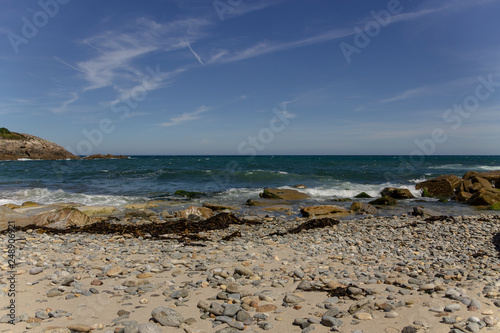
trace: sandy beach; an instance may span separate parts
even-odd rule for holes
[[[431,220],[404,214],[386,217],[367,215],[340,221],[333,225],[289,233],[310,218],[284,218],[282,214],[267,212],[258,224],[231,224],[227,229],[200,232],[205,240],[152,239],[124,234],[103,235],[82,233],[56,234],[42,233],[38,230],[16,231],[16,265],[13,276],[8,266],[8,253],[4,250],[0,279],[2,304],[7,305],[10,299],[15,299],[15,326],[9,324],[8,308],[2,307],[0,332],[142,332],[311,332],[437,332],[494,332],[499,330],[500,284],[500,215],[457,216]],[[14,282],[15,297],[8,297],[10,282]],[[0,242],[7,244],[9,235],[4,232]],[[221,240],[232,233],[235,237],[230,240]]]

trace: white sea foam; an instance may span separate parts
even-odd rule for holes
[[[500,170],[500,166],[478,166],[473,169],[473,170],[478,169],[476,170],[492,171],[496,171]]]
[[[51,190],[43,188],[32,188],[34,189],[29,189],[13,191],[6,191],[0,192],[0,205],[7,204],[7,203],[20,204],[27,201],[33,201],[42,204],[48,204],[66,202],[71,202],[89,205],[106,205],[118,207],[134,202],[147,200],[146,198],[129,196],[101,195],[94,195],[79,193],[66,192],[60,189],[58,190]]]
[[[382,190],[387,187],[405,188],[409,190],[413,195],[417,197],[421,196],[421,191],[415,189],[415,186],[411,185],[405,185],[389,183],[381,184],[358,184],[347,182],[332,186],[323,186],[299,190],[315,198],[321,199],[332,198],[352,198],[361,193],[364,192],[373,197],[379,196]]]

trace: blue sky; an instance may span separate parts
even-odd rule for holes
[[[138,1],[0,0],[0,125],[14,131],[33,134],[55,142],[75,153],[158,154],[399,154],[410,155],[453,154],[500,154],[500,43],[498,38],[500,2],[492,0],[434,0],[430,1],[292,0],[152,0]]]

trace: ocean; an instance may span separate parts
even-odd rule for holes
[[[110,205],[119,207],[131,203],[152,200],[163,200],[180,201],[180,197],[173,194],[178,190],[202,192],[206,195],[199,199],[194,199],[193,203],[209,202],[243,205],[247,199],[255,198],[267,187],[291,188],[300,183],[308,188],[299,190],[311,195],[310,204],[332,204],[332,199],[351,198],[363,191],[374,197],[378,196],[382,189],[389,186],[409,189],[417,198],[403,204],[402,211],[424,202],[432,207],[454,213],[467,213],[474,209],[459,203],[439,203],[433,199],[423,198],[415,188],[416,183],[445,174],[453,174],[460,177],[469,170],[481,172],[500,169],[500,156],[428,156],[418,158],[410,156],[132,156],[127,159],[50,161],[30,160],[0,162],[0,205],[8,203],[20,204],[26,201],[33,201],[43,204],[62,202],[72,202],[90,205]]]

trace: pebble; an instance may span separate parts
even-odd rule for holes
[[[30,269],[29,272],[30,275],[36,275],[42,273],[44,269],[42,268],[44,267],[34,267]]]
[[[154,309],[151,314],[152,318],[159,322],[163,326],[175,327],[179,327],[184,321],[183,316],[176,311],[170,308],[160,306]]]
[[[34,284],[41,294],[33,302],[38,310],[22,315],[23,327],[42,328],[49,333],[59,333],[101,331],[105,333],[158,333],[169,327],[176,327],[188,333],[258,331],[284,331],[298,329],[304,332],[329,330],[362,333],[355,325],[371,325],[384,333],[420,333],[436,331],[466,332],[495,331],[497,325],[496,310],[500,305],[500,258],[491,240],[491,234],[500,232],[500,218],[490,215],[471,217],[455,217],[455,222],[443,221],[425,222],[421,218],[409,216],[401,217],[366,216],[343,221],[332,228],[307,230],[296,234],[270,235],[299,225],[306,220],[293,215],[266,212],[270,217],[261,225],[232,225],[226,230],[205,232],[203,236],[214,241],[199,241],[203,246],[171,240],[140,239],[125,235],[42,234],[19,231],[19,238],[31,239],[20,253],[20,267],[16,276],[21,292],[32,292]],[[122,307],[115,316],[107,316],[105,311],[91,313],[92,325],[60,327],[61,332],[45,330],[46,326],[58,327],[69,320],[78,323],[80,314],[93,309],[89,307],[80,307],[72,314],[57,310],[61,304],[98,304],[102,300]],[[183,319],[188,307],[198,304],[199,317]],[[412,317],[413,325],[402,328],[399,322],[421,313],[427,323]],[[7,289],[6,272],[0,270],[0,298]],[[238,230],[242,235],[230,241],[219,241],[223,236]],[[23,279],[44,272],[40,280],[26,284]],[[141,317],[138,309],[149,314]],[[7,323],[9,318],[4,316],[0,320]],[[258,215],[254,221],[263,221]]]

